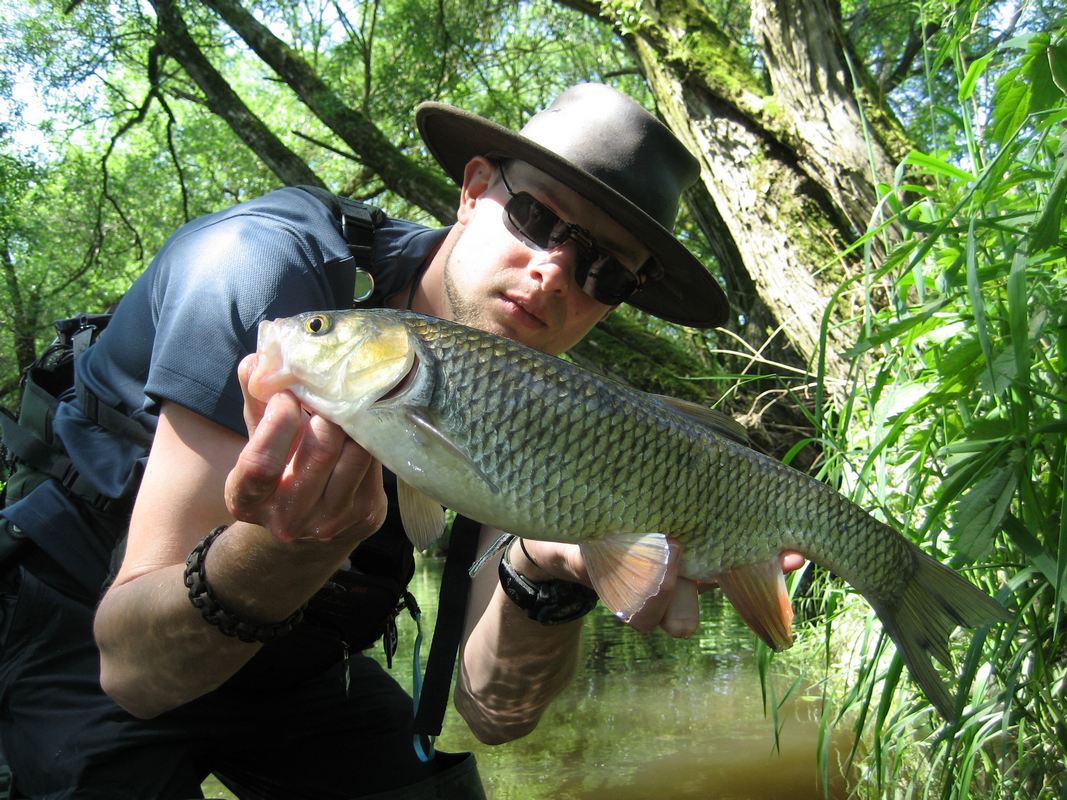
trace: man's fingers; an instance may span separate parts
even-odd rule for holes
[[[384,522],[387,511],[387,501],[383,486],[381,464],[353,440],[345,437],[342,446],[323,491],[315,523],[307,533],[317,538],[330,538],[342,532],[365,536],[375,533]]]
[[[259,523],[264,520],[259,507],[273,495],[288,463],[294,440],[300,433],[302,426],[302,412],[299,402],[290,393],[280,393],[272,397],[265,407],[262,416],[228,476],[225,488],[225,498],[228,510],[238,520]]]
[[[689,637],[696,631],[699,624],[699,605],[697,583],[684,578],[679,578],[677,582],[669,604],[660,624],[663,629],[673,637]]]
[[[243,358],[239,364],[237,374],[244,401],[243,411],[244,421],[250,438],[253,434],[265,412],[267,404],[253,396],[248,387],[248,382],[255,368],[258,358],[257,353],[251,353]]]
[[[780,559],[783,571],[787,573],[803,567],[806,562],[806,558],[801,553],[794,551],[783,551],[780,555]]]

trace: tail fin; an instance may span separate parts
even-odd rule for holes
[[[947,644],[949,634],[958,626],[971,628],[1011,618],[1001,605],[956,573],[916,548],[917,568],[895,608],[877,607],[877,612],[885,628],[897,646],[914,680],[945,719],[955,721],[955,703],[933,667],[932,657],[947,668],[953,670]]]

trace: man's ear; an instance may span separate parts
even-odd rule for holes
[[[457,221],[462,224],[466,224],[469,220],[477,200],[493,185],[497,170],[496,166],[487,159],[481,156],[476,156],[466,163],[457,216]]]

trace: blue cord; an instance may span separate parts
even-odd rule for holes
[[[421,612],[412,611],[412,615],[417,627],[417,634],[414,646],[413,659],[413,676],[412,680],[413,690],[413,703],[416,715],[419,707],[423,682],[422,670],[420,662],[420,653],[423,636],[421,624]],[[436,737],[428,736],[424,737],[416,733],[413,737],[413,746],[419,760],[425,763],[431,761],[435,756],[434,743]],[[424,745],[424,740],[428,745],[428,751]]]

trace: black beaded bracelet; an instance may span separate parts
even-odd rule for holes
[[[275,623],[253,624],[244,621],[221,605],[215,596],[207,580],[205,569],[206,555],[213,542],[229,527],[223,524],[211,531],[191,552],[186,561],[184,580],[191,603],[198,609],[205,620],[216,627],[225,635],[235,637],[244,642],[268,642],[290,632],[302,621],[306,604],[284,620]]]

